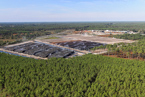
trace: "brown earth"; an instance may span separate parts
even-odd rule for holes
[[[136,59],[138,58],[123,58],[122,59],[135,60],[139,60],[144,61],[144,59],[142,58]],[[122,57],[118,57],[117,55],[104,55],[104,56],[116,58],[120,58]]]
[[[0,41],[8,41],[11,42],[16,40],[14,39],[0,39]]]
[[[49,43],[58,42],[71,41],[75,41],[79,40],[84,41],[88,41],[101,43],[108,44],[121,43],[121,42],[128,43],[136,42],[131,40],[117,39],[109,37],[102,37],[89,35],[85,36],[86,35],[76,34],[72,34],[70,35],[61,36],[61,38],[57,39],[41,39],[42,42],[51,42]]]
[[[50,42],[53,44],[62,43],[69,42],[80,41],[82,40],[69,40],[71,41],[67,41],[55,42]]]
[[[108,55],[108,53],[104,54],[101,54],[108,57],[110,57],[119,58],[133,60],[139,60],[144,61],[145,59],[144,60],[141,56],[141,58],[136,57],[132,58],[134,57],[128,57],[124,52],[124,55],[122,51],[119,51],[121,52],[117,55],[116,56],[115,52]],[[132,52],[130,54],[134,54]],[[133,55],[129,55],[131,56]]]
[[[97,35],[100,37],[114,37],[111,35]]]

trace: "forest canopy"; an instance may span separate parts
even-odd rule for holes
[[[101,97],[105,96],[110,97],[117,97],[121,96],[125,97],[134,96],[140,96],[145,97],[145,83],[144,85],[145,77],[145,61],[128,60],[116,58],[107,57],[99,55],[93,55],[89,54],[81,57],[76,57],[68,59],[58,58],[54,58],[46,60],[38,60],[10,55],[5,54],[0,52],[0,60],[1,58],[0,65],[0,96],[21,97],[27,97],[25,96],[34,97],[46,97],[50,96],[55,97],[69,97],[67,96],[76,97],[97,97],[95,96]]]
[[[137,34],[124,34],[122,35],[113,35],[113,37],[121,39],[136,40],[145,39],[145,35]]]

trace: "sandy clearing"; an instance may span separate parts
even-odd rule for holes
[[[93,36],[89,35],[85,36],[86,35],[77,34],[74,34],[70,35],[62,36],[61,38],[57,39],[43,39],[40,41],[49,42],[57,42],[70,41],[79,40],[86,41],[97,42],[107,44],[122,43],[120,42],[128,43],[132,43],[136,41],[130,40],[120,39],[105,37]]]

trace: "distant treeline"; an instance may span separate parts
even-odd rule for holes
[[[61,32],[68,29],[75,29],[76,31],[85,30],[127,30],[125,31],[131,30],[135,32],[145,33],[145,22],[64,22],[60,23],[55,22],[51,23],[0,23],[0,39],[15,39],[17,42],[17,40],[28,39],[35,39],[37,37],[41,36],[48,35]],[[3,41],[3,43],[7,41]]]
[[[12,33],[30,33],[36,31],[42,32],[46,32],[51,30],[55,30],[56,32],[59,31],[70,29],[83,30],[132,30],[136,32],[138,31],[144,33],[145,31],[145,22],[77,22],[71,23],[68,22],[64,23],[0,23],[0,34],[2,34],[6,35]]]
[[[5,33],[28,33],[36,31],[45,32],[51,30],[60,31],[68,29],[85,30],[133,30],[135,32],[139,31],[140,32],[144,33],[145,31],[145,22],[75,22],[71,23],[68,22],[64,23],[0,23],[0,34]]]
[[[145,39],[145,35],[137,34],[124,34],[122,35],[113,35],[113,37],[121,39],[136,40]]]

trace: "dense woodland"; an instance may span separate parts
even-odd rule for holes
[[[127,60],[123,59],[106,57],[99,55],[93,55],[89,54],[81,57],[76,57],[68,59],[58,58],[59,59],[54,58],[46,60],[38,60],[10,55],[5,54],[0,52],[0,60],[1,58],[0,65],[0,96],[19,97],[144,97],[145,95],[145,82],[144,84],[145,78],[145,61]]]
[[[137,34],[124,34],[122,35],[113,35],[113,37],[121,39],[134,40],[136,40],[145,39],[145,35]],[[111,35],[111,37],[112,37],[112,36]]]
[[[106,50],[107,49],[108,51],[109,52],[103,55],[109,55],[107,56],[112,55],[117,55],[117,57],[124,58],[128,58],[128,59],[132,58],[145,60],[145,39],[141,39],[133,43],[120,43],[112,45],[108,45],[96,47],[95,47],[90,50],[102,49]]]

